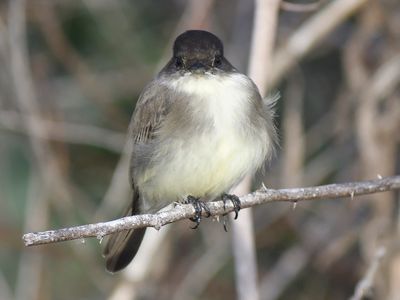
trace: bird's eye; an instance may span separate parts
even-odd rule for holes
[[[182,58],[183,57],[176,57],[175,60],[175,64],[176,68],[180,69],[184,67],[184,62]]]
[[[221,56],[217,56],[214,58],[213,65],[214,67],[218,67],[221,66],[222,62],[222,58]]]

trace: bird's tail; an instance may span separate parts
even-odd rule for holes
[[[112,234],[109,238],[103,251],[103,255],[106,260],[106,268],[108,271],[113,273],[119,271],[127,266],[132,260],[136,254],[139,248],[143,238],[146,228],[138,228],[140,229],[128,230]],[[133,200],[123,216],[128,216],[135,215],[139,213],[138,204],[138,194],[134,192]]]

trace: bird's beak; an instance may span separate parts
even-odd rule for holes
[[[199,62],[196,62],[191,65],[190,64],[189,71],[191,71],[193,73],[204,73],[206,71],[206,67],[203,63]]]

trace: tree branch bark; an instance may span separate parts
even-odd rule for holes
[[[185,204],[178,204],[174,208],[154,214],[144,214],[121,218],[116,220],[85,225],[41,232],[35,232],[24,234],[23,239],[25,246],[29,246],[59,242],[90,237],[96,237],[101,240],[104,236],[125,230],[144,227],[153,227],[158,229],[165,225],[176,221],[193,217],[195,213],[193,206]],[[278,190],[262,188],[250,194],[240,197],[242,208],[248,208],[257,205],[272,202],[295,202],[309,200],[318,200],[349,197],[354,198],[354,196],[400,189],[400,175],[397,176],[387,177],[374,180],[337,184],[332,184],[313,187],[284,189],[278,189]],[[207,204],[210,210],[211,216],[218,216],[233,211],[233,205],[227,202],[225,210],[223,201],[208,202]]]

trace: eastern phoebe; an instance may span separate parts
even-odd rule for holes
[[[250,78],[238,72],[224,57],[222,42],[214,35],[206,31],[190,30],[177,37],[173,47],[173,56],[153,81],[149,83],[142,93],[138,101],[131,121],[129,137],[134,144],[130,167],[130,179],[133,191],[133,198],[125,215],[132,215],[155,212],[171,203],[188,199],[194,204],[198,215],[192,220],[199,224],[202,209],[206,209],[204,201],[230,198],[234,203],[237,212],[240,207],[237,197],[225,194],[241,181],[245,175],[254,173],[270,155],[276,135],[273,123],[273,112],[271,106],[264,103],[257,88]],[[127,266],[136,254],[145,232],[145,228],[112,234],[104,250],[107,271],[115,272]]]

